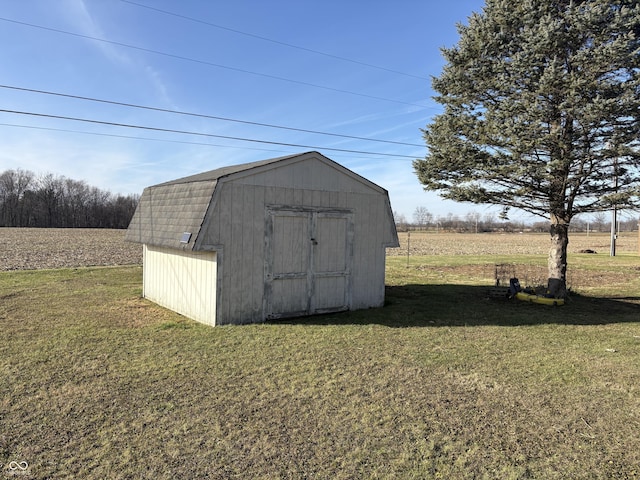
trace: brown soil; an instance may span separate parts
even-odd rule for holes
[[[142,264],[142,245],[124,241],[125,230],[97,229],[61,229],[15,228],[0,228],[0,271],[15,270],[50,269],[70,267],[127,265]]]
[[[550,234],[516,233],[486,233],[476,234],[442,233],[414,231],[409,233],[405,232],[399,233],[400,247],[386,250],[388,255],[407,255],[407,246],[411,256],[427,255],[547,255],[550,247]],[[568,253],[580,253],[584,250],[591,250],[598,254],[608,254],[610,250],[610,234],[606,233],[572,233],[569,237]],[[638,232],[624,232],[618,236],[616,243],[616,253],[620,254],[629,253],[638,253]]]

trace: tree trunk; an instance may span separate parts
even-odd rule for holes
[[[547,288],[552,295],[557,298],[564,298],[566,295],[566,281],[567,259],[568,233],[568,229],[569,225],[564,223],[552,223],[550,229],[551,239],[551,243],[548,260],[548,272],[549,276]]]

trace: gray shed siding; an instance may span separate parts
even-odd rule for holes
[[[397,243],[386,192],[326,164],[311,159],[277,168],[272,168],[262,173],[256,172],[226,181],[219,181],[198,242],[223,253],[224,273],[218,272],[219,290],[224,293],[218,296],[217,307],[218,323],[246,323],[264,321],[263,306],[264,292],[266,210],[271,206],[283,207],[298,206],[320,210],[343,209],[353,212],[354,229],[350,303],[349,308],[354,309],[382,306],[384,298],[385,247]]]

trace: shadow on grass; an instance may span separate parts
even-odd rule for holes
[[[456,285],[416,285],[408,285],[387,287],[385,306],[380,308],[272,321],[271,323],[305,325],[355,325],[377,324],[395,328],[412,327],[446,327],[483,325],[508,326],[544,324],[599,325],[628,322],[640,322],[640,297],[608,298],[589,297],[576,294],[571,294],[564,306],[552,306],[536,304],[506,298],[488,298],[488,286]]]

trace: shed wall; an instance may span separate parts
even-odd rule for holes
[[[175,311],[189,318],[211,325],[216,325],[217,271],[217,252],[192,252],[144,245],[143,290],[144,297],[162,306]]]
[[[383,306],[384,300],[385,246],[393,241],[391,232],[395,231],[388,214],[389,208],[387,195],[360,186],[350,187],[345,184],[344,175],[340,175],[341,185],[346,191],[300,189],[259,185],[255,178],[248,177],[247,182],[235,181],[219,184],[215,194],[213,208],[203,228],[203,244],[218,245],[224,247],[225,275],[220,280],[220,290],[225,293],[218,300],[218,323],[247,323],[264,321],[263,309],[265,258],[265,219],[267,206],[301,206],[322,209],[340,208],[353,212],[354,231],[353,242],[354,255],[351,276],[349,309],[356,309]]]

